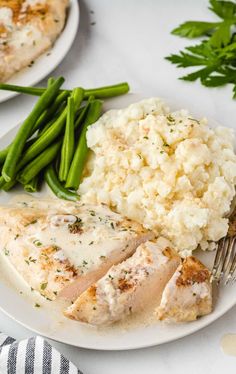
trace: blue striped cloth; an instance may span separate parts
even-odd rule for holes
[[[1,333],[0,334],[0,374],[82,374],[73,364],[61,354],[44,339],[40,337],[34,337],[17,342],[16,340]]]

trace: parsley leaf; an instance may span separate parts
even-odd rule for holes
[[[195,81],[199,79],[204,86],[209,87],[215,87],[222,86],[226,84],[233,84],[234,99],[236,96],[236,9],[236,3],[231,1],[209,0],[210,6],[210,10],[214,12],[217,16],[221,18],[219,22],[188,21],[182,24],[173,30],[172,34],[187,38],[206,37],[200,43],[186,48],[178,54],[172,54],[166,57],[167,60],[174,64],[179,68],[201,67],[194,71],[179,78],[185,81]]]
[[[231,38],[231,30],[232,22],[230,21],[226,21],[221,23],[216,31],[214,32],[209,41],[213,46],[218,47],[224,46],[228,44]]]
[[[214,0],[210,0],[210,5],[209,9],[223,19],[229,19],[233,18],[236,12],[236,4],[230,1],[224,1]]]
[[[219,23],[195,21],[188,21],[175,28],[172,32],[172,34],[177,35],[182,37],[193,38],[206,35],[209,35],[210,32],[214,31],[219,24]]]

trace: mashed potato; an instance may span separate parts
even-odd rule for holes
[[[88,161],[85,175],[79,191],[83,201],[93,203],[106,203],[122,214],[141,223],[147,228],[151,229],[171,240],[181,254],[187,255],[200,244],[202,249],[209,248],[209,242],[218,240],[227,233],[228,221],[225,216],[229,211],[231,202],[235,194],[236,172],[236,157],[233,147],[233,130],[222,127],[212,129],[208,127],[206,119],[196,120],[185,110],[171,112],[161,100],[156,98],[152,98],[132,105],[122,110],[112,110],[106,113],[93,125],[88,129],[87,136],[88,147],[92,150]]]

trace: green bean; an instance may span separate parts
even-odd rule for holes
[[[66,107],[66,102],[62,101],[65,100],[68,95],[64,92],[59,95],[58,96],[52,106],[41,115],[39,119],[36,123],[31,135],[39,128],[41,128],[40,129],[37,136],[34,141],[38,138],[38,136],[43,134],[55,121]],[[10,144],[5,148],[1,150],[0,151],[0,165],[1,165],[5,162],[8,152],[10,148],[11,144]],[[43,125],[49,120],[52,115],[54,115],[54,119],[53,117],[45,126]],[[61,105],[60,109],[56,112],[56,106],[58,109],[60,105]]]
[[[48,110],[47,108],[41,115],[37,121],[32,131],[32,135],[42,124],[43,126],[44,121],[46,120],[45,117],[46,116],[47,118],[47,114]],[[51,76],[48,80],[48,82],[47,87],[53,86],[52,85],[55,81],[56,80],[52,77]],[[51,109],[51,105],[50,108],[48,109]],[[54,109],[55,111],[55,108]]]
[[[30,87],[14,85],[4,83],[0,83],[0,90],[12,91],[15,92],[27,94],[35,96],[41,96],[44,92],[45,89],[44,88]]]
[[[0,176],[0,188],[1,190],[6,183],[5,178],[4,180],[3,176]]]
[[[9,150],[12,143],[9,145],[4,149],[0,151],[0,166],[2,162],[3,164],[5,160]],[[35,137],[30,139],[26,142],[24,149],[24,151],[28,149],[30,145],[31,146],[34,143],[36,138]],[[18,167],[17,168],[18,170]]]
[[[59,110],[55,115],[55,118],[51,119],[43,128],[40,123],[40,127],[41,127],[39,130],[38,135],[34,140],[32,139],[33,144],[39,136],[45,133],[48,128],[52,126],[52,125],[59,117],[62,113],[65,108],[66,104],[66,102],[64,102]],[[79,109],[79,110],[77,114],[77,118],[75,122],[75,129],[77,129],[83,121],[87,112],[89,104],[89,100],[90,100],[90,102],[92,97],[90,97],[87,104]],[[0,150],[0,166],[4,163],[11,145],[10,143],[5,149]],[[30,144],[32,142],[27,142],[26,145],[27,147],[27,143],[28,143],[28,147]],[[67,94],[62,96],[64,96],[64,97],[69,95]],[[58,96],[56,100],[60,97]],[[35,125],[35,129],[36,131],[36,127]]]
[[[5,182],[4,186],[1,188],[6,192],[7,192],[11,190],[17,183],[16,179],[14,179],[8,182]]]
[[[5,162],[8,152],[10,148],[10,145],[8,145],[8,146],[0,151],[0,165],[1,165]]]
[[[43,126],[54,117],[56,112],[60,109],[62,105],[66,100],[69,95],[69,93],[65,91],[62,91],[57,97],[51,106],[45,110],[39,118],[35,125],[33,130],[35,131]]]
[[[127,82],[123,82],[115,85],[89,89],[85,89],[85,98],[89,97],[90,95],[94,95],[96,99],[97,98],[101,98],[99,99],[113,97],[125,94],[129,92],[129,86]],[[0,83],[0,90],[4,90],[22,93],[31,95],[40,96],[44,93],[45,89],[46,88],[32,87],[28,87],[12,85],[4,83]],[[69,94],[72,92],[69,90],[63,90],[65,91]]]
[[[97,121],[101,114],[102,106],[102,102],[99,100],[94,100],[89,104],[89,108],[78,143],[71,165],[66,183],[66,188],[71,188],[77,190],[79,186],[85,162],[87,157],[88,149],[86,139],[86,134],[88,127],[92,124]]]
[[[59,137],[63,131],[65,125],[67,114],[67,106],[62,113],[56,121],[28,148],[23,157],[18,167],[18,169],[22,168],[25,165],[35,157],[40,154],[43,150]],[[73,95],[76,110],[78,109],[82,101],[83,97],[83,90],[80,88],[76,88]]]
[[[67,112],[67,117],[65,133],[62,146],[61,153],[61,159],[59,171],[59,179],[62,183],[66,181],[70,166],[71,162],[73,158],[74,148],[74,122],[75,118],[74,101],[73,97],[69,97],[68,99]]]
[[[44,125],[40,126],[39,130],[37,134],[37,138],[43,134],[47,131],[49,127],[51,127],[53,123],[55,123],[58,118],[59,118],[66,107],[66,102],[63,102],[59,110],[55,113],[53,118],[48,122],[47,122],[45,126]]]
[[[58,198],[67,200],[72,201],[78,201],[80,197],[79,196],[79,195],[70,191],[63,187],[57,178],[55,171],[52,165],[49,165],[46,169],[44,174],[45,180],[49,187]]]
[[[56,142],[49,147],[37,157],[30,162],[20,173],[18,177],[17,176],[18,181],[24,185],[28,184],[33,178],[39,174],[42,169],[43,169],[54,160],[58,153],[60,149],[61,145],[61,141],[57,142]]]
[[[95,97],[93,96],[89,96],[88,100],[85,106],[84,106],[80,108],[81,110],[75,122],[75,129],[77,129],[82,124],[86,117],[87,112],[91,101],[94,101]]]
[[[100,99],[118,96],[121,95],[128,93],[130,89],[128,83],[126,82],[125,82],[118,84],[114,85],[91,89],[85,89],[85,98],[87,98],[92,95],[96,98]]]
[[[0,165],[4,164],[5,161],[9,150],[12,144],[11,142],[8,146],[1,150],[0,151]],[[35,143],[35,141],[38,136],[33,138],[28,141],[27,142],[25,146],[26,146],[27,149],[34,141]],[[53,120],[47,124],[47,126],[51,125],[55,120],[55,119]]]
[[[85,106],[81,107],[77,115],[77,119],[76,117],[74,128],[75,126],[75,130],[82,124],[85,119],[89,106],[89,105],[88,101]]]
[[[33,179],[26,184],[24,186],[24,190],[30,193],[34,193],[38,191],[39,189],[39,184],[40,180],[39,175],[36,175]]]
[[[52,86],[48,87],[44,94],[41,96],[30,114],[19,129],[17,134],[8,152],[2,171],[2,175],[7,182],[11,181],[15,175],[17,166],[26,142],[32,131],[34,127],[36,122],[45,109],[49,106],[57,94],[60,87],[65,80],[61,77],[54,82]]]
[[[52,85],[55,81],[54,77],[49,77],[48,82],[48,87]]]

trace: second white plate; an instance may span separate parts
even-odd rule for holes
[[[22,70],[13,76],[7,83],[12,84],[26,86],[32,86],[36,84],[44,78],[60,64],[69,51],[76,36],[79,24],[79,15],[80,17],[79,9],[78,0],[71,0],[65,27],[63,31],[55,43],[52,49],[51,49],[36,59],[32,67],[28,67]],[[18,95],[18,93],[6,91],[0,91],[0,103]]]

